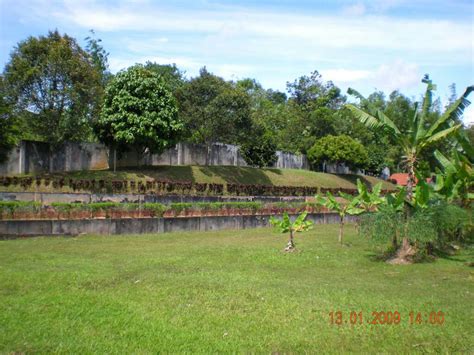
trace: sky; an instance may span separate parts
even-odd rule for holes
[[[345,92],[351,86],[366,96],[378,89],[388,94],[396,89],[418,100],[426,87],[420,81],[426,72],[438,86],[437,94],[444,104],[450,93],[449,86],[455,82],[458,96],[470,85],[474,85],[474,0],[331,0],[321,1],[259,0],[217,1],[201,0],[156,1],[148,0],[110,1],[80,0],[0,0],[0,65],[4,68],[15,45],[29,36],[44,35],[55,29],[74,37],[83,45],[90,29],[94,29],[109,54],[110,70],[115,72],[134,64],[149,61],[165,64],[174,63],[190,77],[198,75],[200,67],[206,66],[208,70],[229,80],[253,77],[265,87],[285,91],[286,83],[317,70],[326,82],[331,80]],[[474,123],[474,104],[465,111],[464,123]],[[474,94],[469,97],[474,102]]]

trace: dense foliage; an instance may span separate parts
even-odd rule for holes
[[[8,101],[12,103],[14,112],[17,116],[27,116],[29,126],[43,140],[53,144],[59,144],[67,140],[75,140],[82,141],[89,138],[92,132],[90,123],[97,111],[100,96],[101,77],[96,67],[91,61],[89,54],[81,48],[74,38],[53,31],[46,36],[31,37],[19,43],[14,49],[6,66],[3,73]]]
[[[10,104],[6,100],[3,82],[3,78],[0,76],[0,163],[7,159],[7,155],[10,150],[16,145],[20,136],[20,131],[17,125],[16,119],[12,114],[12,109]]]
[[[194,142],[207,144],[208,150],[208,158],[211,143],[215,142],[239,144],[243,142],[251,131],[252,124],[250,113],[250,99],[246,92],[237,88],[232,84],[202,68],[199,76],[190,80],[177,91],[177,97],[179,105],[179,114],[186,127],[186,137]]]
[[[348,136],[344,135],[336,136],[328,135],[316,141],[312,148],[308,151],[307,155],[310,162],[315,166],[320,166],[324,163],[344,164],[354,169],[367,167],[368,159],[368,155],[367,151],[362,144]]]
[[[100,118],[97,127],[99,138],[105,143],[120,150],[126,150],[132,148],[136,149],[139,153],[143,153],[147,150],[153,153],[159,153],[175,144],[180,136],[183,126],[182,122],[178,119],[176,103],[172,95],[166,88],[160,76],[140,65],[136,65],[118,73],[106,87],[105,98]]]
[[[472,91],[474,91],[474,86],[468,87],[461,97],[448,107],[446,111],[439,117],[433,115],[431,110],[433,105],[432,99],[434,91],[436,87],[426,74],[422,81],[427,85],[424,98],[419,110],[417,103],[404,122],[398,125],[388,116],[374,105],[373,105],[359,93],[353,89],[349,89],[348,92],[361,100],[361,102],[368,107],[363,109],[351,104],[346,106],[366,127],[385,136],[398,145],[403,153],[403,162],[408,175],[407,190],[408,198],[411,200],[416,171],[420,164],[420,158],[424,152],[435,145],[444,143],[460,129],[462,124],[458,121],[464,110],[469,104],[467,98]]]
[[[269,134],[265,134],[263,130],[254,129],[254,131],[246,141],[240,145],[240,152],[244,160],[249,166],[258,167],[260,168],[273,166],[277,161],[276,152],[277,148],[273,138]]]

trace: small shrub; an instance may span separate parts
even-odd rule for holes
[[[42,205],[38,202],[30,201],[0,201],[0,215],[7,214],[13,217],[13,215],[16,211],[27,212],[31,212],[35,213],[38,212]]]

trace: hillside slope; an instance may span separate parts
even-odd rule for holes
[[[119,170],[115,172],[108,170],[82,171],[62,173],[30,175],[35,176],[54,178],[109,180],[132,180],[141,181],[153,179],[200,183],[237,184],[252,184],[282,186],[303,186],[333,188],[355,188],[357,177],[371,187],[381,180],[374,177],[353,175],[340,175],[294,169],[262,169],[247,167],[223,166],[158,166],[156,167],[145,167],[141,169],[135,169]],[[394,185],[383,180],[383,189],[394,189]],[[11,189],[0,186],[0,190],[9,190]]]

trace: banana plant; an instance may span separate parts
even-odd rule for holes
[[[325,197],[318,195],[315,196],[316,202],[320,205],[325,207],[330,210],[337,212],[339,215],[339,232],[338,241],[342,246],[343,240],[344,219],[346,215],[357,215],[362,213],[365,210],[359,207],[359,199],[351,195],[341,192],[339,192],[339,196],[346,201],[342,202],[338,201],[330,192],[327,192]]]
[[[398,192],[387,195],[385,201],[386,201],[385,206],[397,212],[401,212],[403,211],[406,200],[406,195],[407,195],[405,187],[401,187]]]
[[[404,154],[404,158],[408,175],[407,188],[407,198],[411,200],[413,196],[413,188],[415,184],[415,175],[416,165],[420,155],[427,147],[459,131],[461,125],[458,120],[462,116],[464,109],[471,103],[466,99],[474,89],[474,85],[467,87],[463,95],[450,106],[443,115],[433,123],[429,124],[427,119],[432,103],[432,92],[437,88],[426,74],[422,81],[427,86],[421,109],[416,103],[413,115],[407,118],[409,121],[409,130],[403,131],[382,111],[373,107],[369,103],[362,95],[352,88],[348,88],[348,93],[358,98],[369,107],[367,112],[352,104],[345,105],[364,125],[370,129],[378,130],[384,133],[399,145]]]
[[[469,201],[474,199],[474,193],[470,192],[474,186],[474,172],[471,161],[465,156],[456,151],[453,151],[451,159],[446,158],[438,149],[434,154],[436,158],[442,167],[442,171],[436,174],[436,183],[434,189],[437,192],[445,198],[447,202],[452,202],[456,200],[460,200],[462,205],[466,207],[469,205]]]
[[[278,232],[283,233],[289,233],[289,240],[285,249],[283,250],[286,252],[290,252],[294,251],[296,247],[294,241],[294,233],[303,232],[311,229],[313,225],[313,221],[306,220],[307,212],[301,213],[292,223],[288,213],[285,212],[281,220],[271,216],[270,220],[270,224],[274,226]]]
[[[374,186],[370,192],[367,186],[358,179],[357,180],[357,186],[358,194],[357,198],[359,202],[358,207],[362,208],[366,212],[374,211],[378,206],[384,203],[385,199],[381,195],[382,187],[382,183],[379,183]]]
[[[407,203],[411,205],[414,209],[422,209],[427,208],[432,197],[433,197],[434,191],[433,187],[427,183],[425,179],[417,174],[416,176],[417,180],[417,185],[415,186],[413,198],[411,200],[407,200]]]

